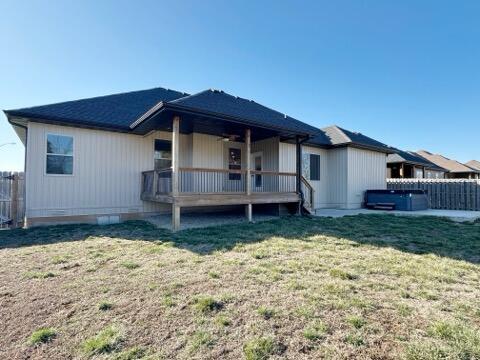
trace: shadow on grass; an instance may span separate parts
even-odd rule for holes
[[[447,219],[434,217],[401,217],[390,215],[359,215],[341,218],[322,218],[288,217],[255,224],[236,224],[197,229],[185,230],[174,234],[167,230],[159,229],[148,223],[140,221],[133,221],[120,224],[103,226],[87,225],[67,225],[0,231],[0,249],[51,244],[65,242],[86,240],[90,237],[101,237],[118,238],[135,241],[172,242],[175,246],[200,254],[208,254],[214,251],[228,251],[238,244],[256,243],[274,237],[281,237],[293,240],[310,241],[312,236],[324,235],[347,239],[360,244],[367,244],[382,247],[390,247],[406,252],[417,254],[429,253],[454,259],[467,261],[476,264],[480,263],[480,223],[456,223]]]

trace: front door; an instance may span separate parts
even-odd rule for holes
[[[251,153],[251,170],[260,171],[264,170],[263,169],[263,156],[262,152]],[[259,191],[262,189],[263,183],[263,179],[261,174],[252,174],[252,182],[251,180],[252,186],[252,190],[255,191]]]

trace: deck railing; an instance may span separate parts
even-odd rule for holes
[[[202,168],[179,168],[178,179],[178,192],[184,194],[238,194],[247,192],[247,170],[214,169]],[[296,173],[265,171],[250,171],[251,181],[251,193],[291,193],[296,191]],[[142,173],[142,194],[147,194],[151,196],[164,195],[169,195],[172,191],[172,168],[167,169],[146,171]]]
[[[304,205],[308,208],[314,209],[314,190],[310,183],[302,176],[301,179],[301,188],[303,195],[303,197]]]

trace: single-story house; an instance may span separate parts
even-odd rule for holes
[[[387,156],[387,178],[412,178],[443,179],[447,170],[438,166],[413,152],[400,150],[401,149],[391,148],[396,152]]]
[[[386,145],[362,135],[333,126],[322,130],[250,100],[231,95],[219,90],[205,90],[194,95],[163,88],[144,90],[6,111],[6,116],[26,147],[26,225],[31,226],[43,224],[85,222],[107,223],[171,212],[173,230],[179,229],[181,212],[225,209],[229,207],[244,207],[249,220],[254,209],[269,207],[281,212],[302,210],[311,212],[319,208],[361,208],[365,189],[386,189],[386,157],[391,151]]]
[[[480,171],[480,161],[474,160],[468,161],[470,162],[465,163],[465,165],[474,170]]]
[[[447,158],[439,154],[433,154],[425,150],[420,150],[415,153],[438,166],[449,171],[445,174],[445,178],[454,179],[458,178],[475,179],[480,179],[480,171],[467,166],[455,160]]]

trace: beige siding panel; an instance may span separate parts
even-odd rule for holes
[[[347,208],[360,208],[364,200],[364,194],[367,189],[386,189],[386,174],[387,176],[386,156],[384,153],[349,147],[348,150],[348,199]]]
[[[224,168],[224,142],[218,141],[218,137],[214,136],[196,133],[192,133],[192,147],[193,151],[192,158],[192,166],[200,168],[209,168],[220,169]]]
[[[251,152],[254,153],[261,152],[263,156],[263,171],[278,171],[279,167],[279,137],[274,137],[255,142],[252,142],[251,147]]]
[[[141,172],[153,169],[153,146],[155,138],[171,139],[171,134],[163,132],[156,132],[143,136],[35,123],[29,123],[27,151],[27,194],[26,213],[27,217],[144,212],[165,210],[166,206],[140,201]],[[48,133],[73,136],[74,140],[74,168],[72,176],[50,175],[45,174],[46,154],[46,137]],[[184,151],[180,163],[188,165],[191,157]],[[189,145],[188,135],[182,135],[180,142]]]
[[[326,207],[331,208],[346,208],[347,206],[348,166],[348,155],[347,148],[341,148],[337,149],[332,149],[327,151],[327,181],[328,191]]]
[[[315,154],[320,155],[320,180],[308,180],[314,190],[314,204],[315,208],[324,208],[329,206],[328,193],[329,193],[328,184],[328,150],[318,148],[314,147],[304,146],[302,150],[304,154]]]
[[[294,144],[279,142],[279,172],[296,172],[296,145]]]

